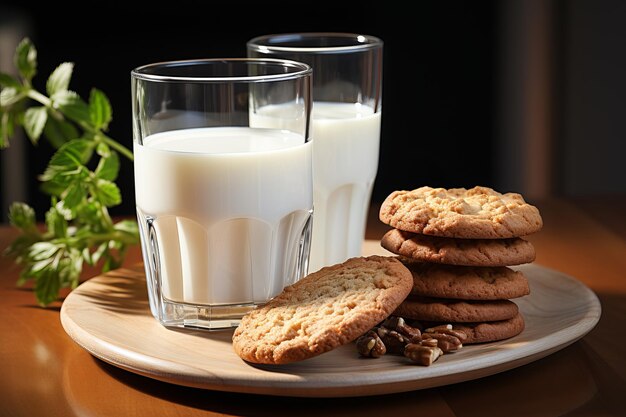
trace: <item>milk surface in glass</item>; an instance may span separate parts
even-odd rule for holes
[[[324,266],[331,265],[361,254],[368,209],[378,164],[381,118],[381,112],[374,112],[372,107],[357,103],[316,102],[313,103],[311,136],[313,144],[313,173],[314,213],[311,251],[309,261],[309,272],[313,272]],[[258,127],[289,128],[284,125],[285,118],[277,117],[290,111],[287,106],[262,106],[255,114],[251,114],[250,125]]]
[[[241,304],[265,302],[298,278],[296,260],[301,257],[288,255],[300,250],[301,237],[311,215],[311,142],[305,143],[302,136],[286,131],[240,127],[220,127],[175,130],[151,135],[145,138],[142,145],[135,143],[136,203],[142,234],[154,233],[160,250],[152,252],[169,254],[159,260],[163,296],[171,302],[198,304]],[[148,233],[146,224],[153,230]],[[151,241],[147,235],[143,241]]]

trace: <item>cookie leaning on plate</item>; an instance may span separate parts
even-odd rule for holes
[[[265,364],[283,364],[313,357],[352,341],[390,315],[408,295],[413,285],[412,275],[408,269],[395,258],[378,256],[351,258],[344,263],[324,268],[301,279],[264,305],[250,312],[243,317],[233,336],[233,346],[236,353],[246,361]]]
[[[487,187],[476,187],[469,189],[460,188],[444,189],[425,186],[411,191],[395,191],[388,196],[381,206],[379,217],[381,221],[397,229],[421,234],[448,237],[476,239],[486,239],[509,238],[523,236],[539,231],[542,227],[542,219],[537,208],[527,203],[520,194],[514,193],[502,194]]]

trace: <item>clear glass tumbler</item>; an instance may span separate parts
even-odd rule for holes
[[[381,106],[383,42],[374,36],[344,33],[297,33],[260,36],[250,40],[247,44],[248,57],[262,57],[283,58],[306,63],[313,67],[313,103],[312,118],[314,199],[315,210],[309,268],[311,272],[361,254],[365,228],[372,190],[378,166],[382,104]],[[270,106],[257,112],[264,115],[264,123],[256,125],[269,127],[280,121],[285,108]]]
[[[243,314],[258,305],[264,303],[306,274],[309,254],[313,203],[312,188],[312,147],[308,133],[311,104],[311,68],[305,64],[285,60],[235,58],[156,63],[137,68],[131,73],[136,203],[150,304],[153,315],[165,326],[216,329],[236,326]],[[258,111],[269,106],[287,106],[291,111],[280,114],[282,128],[252,126],[251,122]]]

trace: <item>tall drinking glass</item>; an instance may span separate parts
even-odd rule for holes
[[[313,141],[314,213],[312,243],[309,270],[314,271],[324,266],[331,265],[361,254],[367,216],[373,186],[378,166],[381,118],[382,68],[382,56],[383,42],[376,37],[363,35],[342,33],[301,33],[259,36],[247,42],[248,57],[263,57],[284,58],[306,63],[313,67],[313,88],[312,135]],[[271,126],[279,120],[286,107],[269,106],[259,110],[255,126]]]
[[[168,62],[146,65],[131,71],[136,203],[149,296],[152,314],[165,326],[213,329],[236,326],[244,314],[258,304],[262,304],[307,273],[312,209],[312,151],[308,133],[311,101],[311,68],[305,64],[286,60],[241,58]],[[256,113],[269,106],[288,106],[291,111],[280,114],[283,129],[255,127],[250,124]]]

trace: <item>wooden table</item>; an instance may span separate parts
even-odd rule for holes
[[[387,415],[470,416],[551,416],[626,415],[626,339],[624,335],[626,317],[626,198],[600,200],[552,200],[538,203],[546,225],[541,232],[529,238],[536,247],[538,264],[556,269],[577,278],[596,292],[602,304],[602,317],[595,329],[582,339],[561,351],[525,366],[481,379],[432,389],[373,397],[324,399],[271,397],[215,392],[172,385],[129,373],[96,359],[72,341],[62,329],[59,317],[60,301],[45,309],[36,306],[32,290],[15,286],[19,271],[11,259],[0,258],[0,293],[4,313],[0,322],[0,416],[142,416],[289,415],[308,416],[345,415],[362,417]],[[373,209],[366,237],[378,240],[387,227],[378,222]],[[0,249],[5,249],[16,233],[8,227],[0,227]],[[130,266],[140,260],[139,248],[133,248],[125,263]]]

